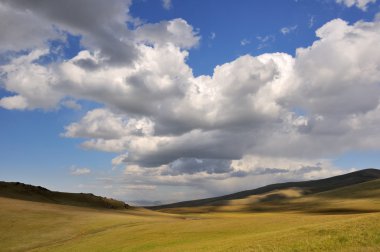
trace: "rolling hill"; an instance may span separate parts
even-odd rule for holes
[[[378,179],[380,179],[380,170],[371,168],[357,171],[341,175],[323,179],[309,181],[281,183],[269,185],[255,189],[243,191],[223,196],[216,197],[196,200],[186,201],[170,204],[148,207],[149,209],[156,210],[174,208],[203,207],[201,206],[222,206],[228,204],[228,201],[243,199],[255,195],[264,195],[276,191],[289,189],[298,191],[298,194],[305,195],[309,195],[336,189]],[[287,198],[287,196],[272,193],[268,200]]]
[[[116,200],[104,197],[97,196],[90,193],[71,193],[51,191],[43,187],[30,185],[17,182],[4,182],[0,181],[0,197],[4,197],[23,200],[57,204],[77,206],[86,207],[101,208],[114,209],[125,209],[129,207],[126,203]]]
[[[267,186],[258,193],[234,199],[214,201],[209,205],[163,209],[155,211],[132,207],[119,211],[109,211],[102,200],[107,199],[88,194],[69,194],[50,191],[44,188],[17,183],[0,183],[0,251],[160,251],[294,251],[380,251],[380,179],[378,170],[369,169],[323,180],[310,181],[293,183],[287,183]],[[72,206],[68,205],[79,204],[86,207]]]

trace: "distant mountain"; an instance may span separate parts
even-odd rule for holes
[[[313,194],[323,192],[370,181],[380,179],[380,170],[371,168],[357,171],[324,179],[299,182],[291,182],[267,185],[256,189],[243,191],[223,196],[216,197],[196,200],[186,201],[170,204],[148,207],[149,209],[156,210],[171,208],[195,207],[208,206],[214,206],[223,205],[227,201],[241,199],[254,195],[259,195],[268,193],[274,191],[295,188],[299,189],[305,195]]]
[[[130,207],[126,204],[124,202],[104,197],[97,196],[90,193],[71,193],[51,191],[43,187],[30,185],[17,182],[4,182],[0,181],[0,197],[4,197],[17,199],[24,200],[48,203],[53,203],[57,204],[77,206],[84,207],[101,208],[112,209],[125,209]]]
[[[152,206],[161,205],[165,203],[161,201],[156,201],[142,200],[139,200],[135,201],[128,202],[130,203],[134,206]]]

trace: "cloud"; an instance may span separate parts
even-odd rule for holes
[[[284,35],[286,35],[290,33],[295,31],[296,30],[298,26],[297,25],[293,25],[295,26],[284,27],[280,29],[280,32]]]
[[[27,108],[28,106],[28,104],[25,98],[19,95],[17,95],[13,96],[7,97],[0,99],[0,106],[6,109],[12,110],[14,109],[18,109],[22,110]]]
[[[9,64],[0,66],[0,72],[6,73],[6,79],[4,82],[4,86],[7,90],[19,94],[13,96],[0,99],[0,106],[5,108],[18,109],[50,108],[56,106],[58,102],[65,96],[59,91],[54,88],[54,77],[50,71],[45,67],[34,62],[44,55],[48,54],[48,50],[44,48],[45,49],[35,49],[25,55],[20,56],[11,60]]]
[[[147,119],[143,119],[137,120],[133,118],[126,119],[124,116],[111,113],[109,110],[103,109],[97,109],[90,111],[83,117],[79,123],[72,123],[66,127],[65,137],[89,138],[112,139],[117,139],[127,135],[151,135],[153,132],[153,127],[152,122]]]
[[[88,168],[81,168],[74,167],[70,168],[70,174],[74,176],[79,176],[86,175],[91,173],[91,170]]]
[[[65,100],[67,101],[63,101],[62,104],[65,107],[75,110],[80,110],[82,108],[81,105],[74,100]]]
[[[0,27],[0,34],[5,34],[0,39],[1,45],[0,52],[11,51],[16,51],[38,47],[42,46],[46,40],[50,40],[60,38],[60,34],[53,30],[50,24],[46,23],[43,18],[28,11],[21,9],[13,9],[2,1],[0,3],[0,14],[1,18]]]
[[[153,24],[145,24],[137,28],[135,32],[136,38],[138,41],[142,41],[150,44],[163,45],[166,43],[171,43],[182,48],[188,49],[198,45],[200,38],[197,33],[185,20],[179,18],[173,20],[167,21],[163,21],[159,23]]]
[[[128,201],[128,203],[134,206],[150,206],[161,205],[164,203],[161,201],[152,201],[142,200],[139,200],[135,201]]]
[[[169,167],[150,168],[148,169],[133,165],[128,165],[124,171],[125,176],[102,178],[99,185],[113,185],[113,191],[120,187],[125,197],[131,201],[137,200],[142,198],[148,201],[158,200],[162,203],[169,203],[181,200],[195,199],[216,196],[266,185],[270,183],[276,183],[288,181],[298,181],[308,179],[314,179],[341,174],[339,170],[334,167],[326,160],[320,160],[316,161],[280,159],[270,157],[266,158],[255,156],[247,156],[243,160],[235,161],[231,164],[231,170],[226,173],[208,173],[205,171],[196,172],[191,174],[166,174],[162,173]],[[133,184],[136,185],[135,181],[140,181],[136,184],[147,185],[154,185],[166,194],[143,193],[138,190],[132,191],[125,190],[125,185]]]
[[[368,7],[369,4],[374,3],[378,0],[337,0],[335,1],[339,4],[343,4],[348,7],[350,7],[354,6],[362,10],[362,11],[366,11]]]
[[[130,184],[132,185],[127,185],[122,188],[124,188],[128,190],[155,190],[156,188],[156,186],[150,185],[146,185],[136,184],[138,185]]]
[[[315,16],[313,15],[311,15],[309,19],[308,27],[311,28],[314,26],[316,19],[315,21]]]
[[[225,173],[231,171],[231,161],[229,160],[214,159],[214,160],[210,159],[206,159],[184,158],[180,158],[169,164],[168,169],[165,169],[161,174],[165,176],[166,175],[195,174],[193,173],[205,172],[211,174]]]
[[[122,123],[119,118],[114,138],[104,135],[97,137],[95,133],[74,135],[91,138],[83,144],[87,148],[129,153],[121,158],[123,162],[136,164],[142,167],[159,167],[167,164],[169,169],[165,174],[181,173],[187,169],[189,174],[196,172],[218,173],[210,163],[208,171],[193,160],[240,160],[250,153],[291,158],[307,157],[318,158],[334,153],[338,154],[351,149],[362,148],[368,144],[367,148],[373,148],[373,142],[366,138],[367,133],[364,124],[365,114],[376,113],[379,102],[377,59],[376,52],[367,53],[362,47],[363,43],[367,44],[367,48],[373,48],[379,40],[377,23],[358,22],[352,26],[338,19],[328,23],[316,31],[320,39],[308,48],[300,48],[295,58],[285,54],[266,54],[256,57],[246,55],[216,68],[213,75],[194,77],[186,71],[182,71],[186,76],[183,88],[155,99],[160,104],[160,109],[153,108],[137,111],[140,117],[151,119],[149,134],[136,135],[127,130],[127,122]],[[113,104],[107,100],[108,104],[128,114],[130,104]],[[352,61],[348,60],[342,48],[350,48]],[[306,115],[297,115],[292,108],[301,108],[306,111]],[[115,112],[109,111],[109,122],[114,122]],[[89,123],[96,125],[103,125],[102,121]],[[186,64],[182,61],[177,66],[183,66],[186,70]],[[82,128],[89,132],[87,124]],[[221,170],[229,173],[229,167]],[[346,74],[338,73],[341,68]],[[103,132],[95,127],[95,132]],[[347,68],[351,74],[347,75]],[[112,131],[113,127],[106,127]]]
[[[298,90],[300,105],[307,110],[324,117],[324,120],[333,117],[337,119],[341,116],[364,114],[376,108],[379,102],[378,85],[380,74],[378,70],[379,62],[377,57],[380,52],[376,50],[359,48],[359,45],[371,47],[378,43],[380,37],[378,33],[380,27],[380,23],[373,23],[359,22],[350,27],[344,20],[336,19],[324,25],[316,33],[320,40],[314,43],[311,47],[297,50],[297,56],[296,71],[300,78],[300,82],[303,86],[298,86]],[[351,51],[349,54],[342,54],[342,49]],[[318,69],[314,66],[322,66]],[[344,78],[342,73],[346,73]],[[305,95],[309,99],[304,99]],[[322,61],[326,62],[322,65]],[[365,95],[366,99],[362,99]]]
[[[172,0],[162,0],[162,5],[164,9],[168,10],[172,8]]]
[[[247,39],[244,39],[240,41],[240,44],[243,46],[247,45],[251,43],[251,41]]]
[[[0,103],[3,108],[24,109],[42,108],[47,109],[54,108],[58,102],[66,96],[94,100],[99,100],[102,104],[105,97],[124,103],[124,96],[126,92],[132,94],[129,109],[133,111],[152,109],[149,105],[143,102],[144,98],[152,100],[160,99],[164,96],[181,92],[181,86],[174,84],[182,77],[186,78],[183,72],[191,73],[189,67],[183,63],[189,52],[181,50],[193,47],[198,44],[199,38],[191,26],[181,19],[177,19],[154,24],[145,24],[133,31],[127,31],[123,33],[131,33],[125,45],[133,43],[134,53],[140,55],[134,62],[133,67],[128,63],[115,65],[102,51],[102,42],[94,49],[89,48],[80,52],[73,58],[61,63],[44,65],[39,64],[38,60],[52,52],[45,45],[41,48],[36,48],[21,56],[13,59],[7,64],[0,67],[0,71],[6,75],[5,88],[9,91],[19,94],[19,96],[3,98]],[[105,82],[109,82],[113,89],[104,90]],[[128,89],[122,83],[123,78],[131,84]],[[92,35],[86,32],[83,36],[83,41]],[[129,76],[121,76],[122,71],[127,71]],[[115,73],[119,74],[119,80],[112,77]],[[124,52],[126,48],[113,48]],[[163,74],[167,68],[171,74]],[[163,33],[154,33],[155,28]],[[140,105],[136,104],[137,99],[141,101]],[[152,85],[161,82],[160,86]],[[117,53],[117,58],[123,54]],[[126,103],[118,105],[125,107]],[[150,47],[152,42],[155,47]],[[156,62],[161,62],[158,66]],[[119,27],[114,33],[118,32]],[[146,92],[147,88],[151,91]]]
[[[232,61],[216,66],[212,74],[195,76],[187,61],[191,49],[199,45],[200,37],[195,29],[182,18],[156,23],[134,24],[132,28],[124,24],[134,20],[128,13],[129,2],[117,1],[107,4],[102,1],[80,2],[88,7],[81,17],[77,12],[57,11],[71,9],[70,1],[55,6],[48,1],[34,6],[27,1],[2,1],[0,6],[10,11],[42,20],[40,39],[32,40],[31,46],[21,42],[12,48],[6,42],[0,51],[19,50],[10,60],[0,66],[2,86],[13,95],[0,98],[0,106],[7,109],[54,109],[65,104],[74,108],[77,100],[88,100],[99,104],[98,108],[89,111],[80,119],[67,125],[61,136],[83,139],[82,148],[116,153],[112,163],[117,169],[124,166],[122,178],[110,178],[112,183],[155,186],[167,191],[175,187],[183,187],[180,197],[189,197],[189,187],[194,190],[193,197],[218,195],[223,190],[233,191],[280,181],[310,179],[337,174],[341,171],[332,165],[329,158],[353,150],[379,149],[380,95],[380,49],[380,21],[367,22],[360,21],[351,25],[340,19],[331,20],[316,31],[317,41],[305,48],[298,48],[295,57],[285,53],[269,53],[256,56],[244,55]],[[45,34],[45,28],[55,26],[71,34],[81,35],[83,48],[72,58],[45,63],[40,59],[51,54],[52,49],[45,41],[56,37],[55,32]],[[275,41],[275,36],[256,37],[262,47]],[[131,189],[120,188],[129,197]],[[102,7],[106,12],[95,14]],[[110,19],[109,12],[116,13]],[[21,26],[17,22],[13,28]]]
[[[259,42],[259,44],[257,48],[258,49],[262,49],[266,47],[270,46],[270,44],[274,42],[276,38],[275,37],[274,35],[267,35],[265,36],[257,36],[256,38]]]
[[[40,45],[43,40],[54,38],[57,31],[62,30],[74,34],[79,34],[83,36],[82,42],[87,48],[97,49],[108,62],[116,64],[123,63],[130,63],[138,56],[133,44],[128,43],[129,31],[125,29],[125,22],[132,21],[127,11],[131,1],[120,0],[116,0],[109,3],[99,0],[83,0],[79,2],[74,0],[70,0],[62,2],[54,2],[47,0],[42,0],[37,3],[25,0],[17,0],[15,1],[5,0],[0,1],[0,11],[4,10],[8,13],[0,18],[3,24],[9,24],[1,29],[4,29],[6,34],[11,34],[12,36],[7,38],[11,44],[13,39],[17,39],[15,44],[25,41],[25,35],[30,36],[32,45],[28,39],[29,45],[21,49],[29,48],[35,45]],[[20,49],[21,46],[13,47],[8,46],[3,49]],[[7,19],[13,19],[8,22]]]

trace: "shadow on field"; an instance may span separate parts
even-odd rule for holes
[[[257,195],[241,199],[233,200],[226,200],[215,202],[207,206],[170,208],[160,210],[160,211],[179,214],[184,213],[202,213],[225,212],[267,213],[294,212],[309,214],[335,215],[373,213],[380,212],[380,191],[376,190],[380,187],[380,181],[376,181],[322,193],[309,194],[297,188],[292,188],[285,190],[276,191],[261,195]]]

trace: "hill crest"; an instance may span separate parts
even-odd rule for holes
[[[109,209],[125,209],[131,207],[124,202],[109,198],[98,196],[91,193],[71,193],[63,192],[51,191],[44,187],[31,185],[18,182],[8,182],[0,181],[0,197],[4,197],[23,200],[33,201],[38,202],[59,204],[66,205],[78,206],[83,207],[102,208]]]
[[[158,210],[168,208],[194,207],[205,206],[211,206],[220,204],[225,201],[245,198],[249,196],[267,193],[276,190],[280,190],[290,188],[297,188],[302,189],[305,194],[311,194],[318,193],[343,187],[357,184],[377,179],[380,179],[380,170],[372,168],[369,168],[323,179],[295,182],[289,182],[272,184],[254,189],[243,191],[221,196],[202,199],[178,202],[170,204],[148,207],[147,208],[154,210]]]

